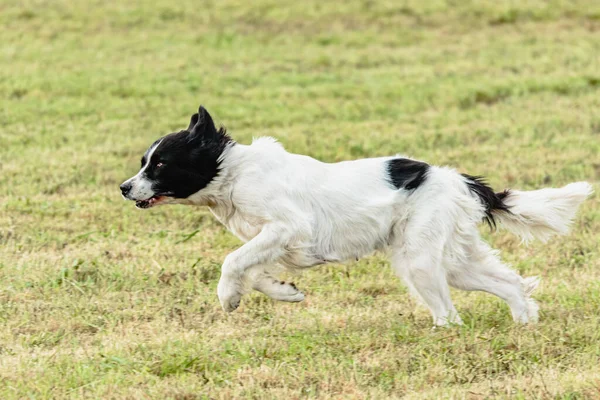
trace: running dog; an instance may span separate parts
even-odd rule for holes
[[[517,323],[532,323],[538,320],[538,306],[530,296],[540,281],[535,277],[523,278],[501,261],[497,253],[480,236],[477,226],[483,219],[493,226],[500,225],[527,241],[535,238],[544,241],[556,234],[566,234],[579,206],[593,191],[588,182],[572,183],[563,187],[528,191],[506,190],[497,194],[479,177],[459,173],[451,168],[435,166],[399,155],[333,163],[325,163],[307,156],[289,153],[272,137],[260,137],[247,146],[236,142],[222,128],[217,129],[207,110],[202,107],[194,114],[187,129],[166,135],[152,144],[142,158],[140,172],[120,185],[122,195],[143,209],[165,204],[184,204],[208,207],[218,220],[245,243],[225,258],[217,291],[223,310],[230,312],[237,308],[243,295],[253,289],[279,301],[300,302],[305,296],[294,284],[280,281],[274,275],[282,268],[300,270],[331,262],[337,263],[361,258],[375,251],[388,252],[394,270],[404,281],[412,293],[430,308],[434,325],[461,324],[461,319],[451,300],[449,286],[469,291],[484,291],[495,295],[507,302]]]

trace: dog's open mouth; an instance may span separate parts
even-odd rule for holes
[[[139,208],[144,209],[152,207],[160,202],[165,199],[165,196],[159,195],[155,195],[150,198],[145,200],[140,200],[136,201],[135,205]]]

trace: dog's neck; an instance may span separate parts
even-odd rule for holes
[[[225,148],[220,158],[219,172],[207,186],[198,192],[188,197],[184,202],[186,204],[200,206],[208,206],[214,212],[221,209],[228,210],[233,208],[232,197],[233,185],[236,179],[237,173],[242,163],[242,159],[244,158],[245,146],[232,141]]]

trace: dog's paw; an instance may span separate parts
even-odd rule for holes
[[[223,310],[227,312],[231,312],[235,310],[239,307],[241,300],[241,296],[235,296],[231,298],[221,299],[220,300],[221,305],[223,309]]]
[[[295,285],[294,283],[281,281],[268,277],[259,280],[254,283],[253,288],[278,301],[291,302],[299,302],[304,300],[305,296]]]
[[[441,328],[446,328],[454,326],[459,326],[463,325],[463,322],[461,318],[457,313],[454,313],[449,316],[443,317],[434,317],[434,325],[432,329]]]
[[[239,307],[241,300],[242,294],[235,284],[226,280],[220,279],[217,290],[219,300],[222,307],[225,312],[231,312],[235,310]]]
[[[305,298],[305,297],[304,293],[299,291],[299,292],[292,296],[290,296],[284,301],[293,302],[300,302],[304,300]]]
[[[294,283],[290,282],[281,281],[280,284],[281,290],[279,294],[279,300],[289,302],[299,302],[303,301],[305,297],[304,293],[299,290]]]

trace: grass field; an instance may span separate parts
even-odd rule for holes
[[[320,1],[84,1],[0,0],[0,398],[180,399],[283,398],[600,398],[600,195],[585,202],[569,236],[525,247],[512,235],[481,228],[486,237],[521,274],[544,277],[536,296],[541,306],[541,322],[535,326],[514,326],[505,303],[487,294],[458,292],[452,294],[466,325],[432,331],[429,313],[412,300],[383,257],[376,255],[353,264],[324,266],[293,279],[307,293],[307,301],[295,305],[276,303],[258,293],[247,296],[239,310],[226,316],[215,295],[221,261],[241,243],[216,222],[207,210],[181,206],[161,207],[143,212],[122,201],[117,185],[136,172],[143,150],[160,135],[185,127],[200,102],[243,144],[260,135],[274,135],[290,150],[328,161],[401,153],[487,177],[493,187],[531,189],[588,179],[599,190],[600,172],[600,2],[593,0],[520,1],[426,0],[324,2]]]

